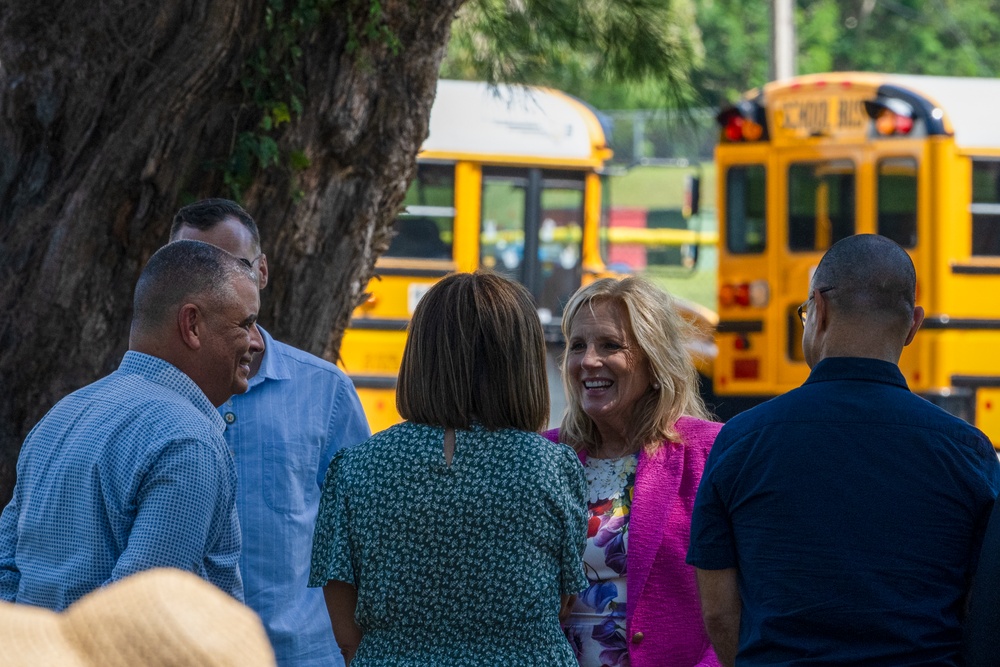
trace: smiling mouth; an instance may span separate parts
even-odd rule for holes
[[[587,380],[583,382],[585,389],[604,389],[610,387],[613,383],[609,380]]]

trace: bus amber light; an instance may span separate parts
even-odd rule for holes
[[[718,295],[719,301],[721,307],[730,307],[735,305],[735,289],[733,285],[729,284],[724,284],[720,286]]]
[[[748,141],[757,141],[763,136],[763,126],[751,120],[744,120],[742,128],[742,137]]]
[[[884,136],[890,136],[895,132],[896,126],[896,114],[888,110],[886,110],[879,115],[875,122],[875,127],[878,134]]]

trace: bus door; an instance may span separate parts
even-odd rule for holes
[[[530,168],[484,167],[482,171],[482,195],[480,241],[480,265],[525,284],[534,297],[547,339],[554,342],[560,339],[560,323],[563,307],[581,283],[581,265],[585,172]]]
[[[823,151],[823,158],[816,152],[788,152],[778,159],[778,191],[785,194],[777,203],[775,241],[779,246],[777,252],[784,260],[778,262],[773,314],[781,320],[770,322],[781,334],[772,339],[772,344],[779,346],[774,358],[778,359],[777,382],[781,385],[798,385],[808,376],[801,341],[803,328],[797,314],[797,307],[809,297],[810,280],[823,254],[833,243],[861,231],[859,224],[859,197],[869,195],[859,171],[863,164],[861,150],[839,149],[835,152]]]

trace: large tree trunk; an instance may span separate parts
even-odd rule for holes
[[[166,241],[170,220],[178,206],[201,197],[227,195],[220,170],[211,166],[225,160],[239,131],[255,129],[262,114],[246,99],[240,82],[246,59],[266,41],[265,14],[275,0],[104,0],[94,3],[3,0],[0,10],[0,465],[0,507],[10,496],[17,453],[27,431],[61,396],[114,370],[126,348],[133,286],[146,259]],[[426,131],[438,70],[454,13],[463,0],[380,0],[385,26],[399,41],[395,50],[384,36],[365,37],[371,0],[340,0],[315,27],[296,37],[303,54],[292,74],[304,85],[303,112],[277,137],[283,150],[303,149],[311,164],[295,176],[303,194],[292,198],[288,170],[275,168],[254,175],[244,202],[259,223],[273,278],[263,297],[261,322],[280,338],[315,353],[334,358],[351,310],[361,297],[377,256],[384,248]],[[286,0],[285,5],[325,4],[314,0]],[[351,30],[347,15],[361,18]],[[348,48],[350,34],[361,40]]]

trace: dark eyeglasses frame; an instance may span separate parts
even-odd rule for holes
[[[262,253],[256,256],[253,260],[249,260],[245,258],[241,257],[238,258],[240,262],[241,262],[248,268],[252,270],[254,269],[254,264],[258,262],[262,258]]]
[[[808,299],[797,308],[797,313],[800,321],[803,327],[805,326],[808,315],[808,311],[807,307],[810,301],[814,300],[814,293],[811,293]],[[822,288],[817,291],[821,294],[825,293],[835,288],[836,287],[831,286],[829,287]]]

